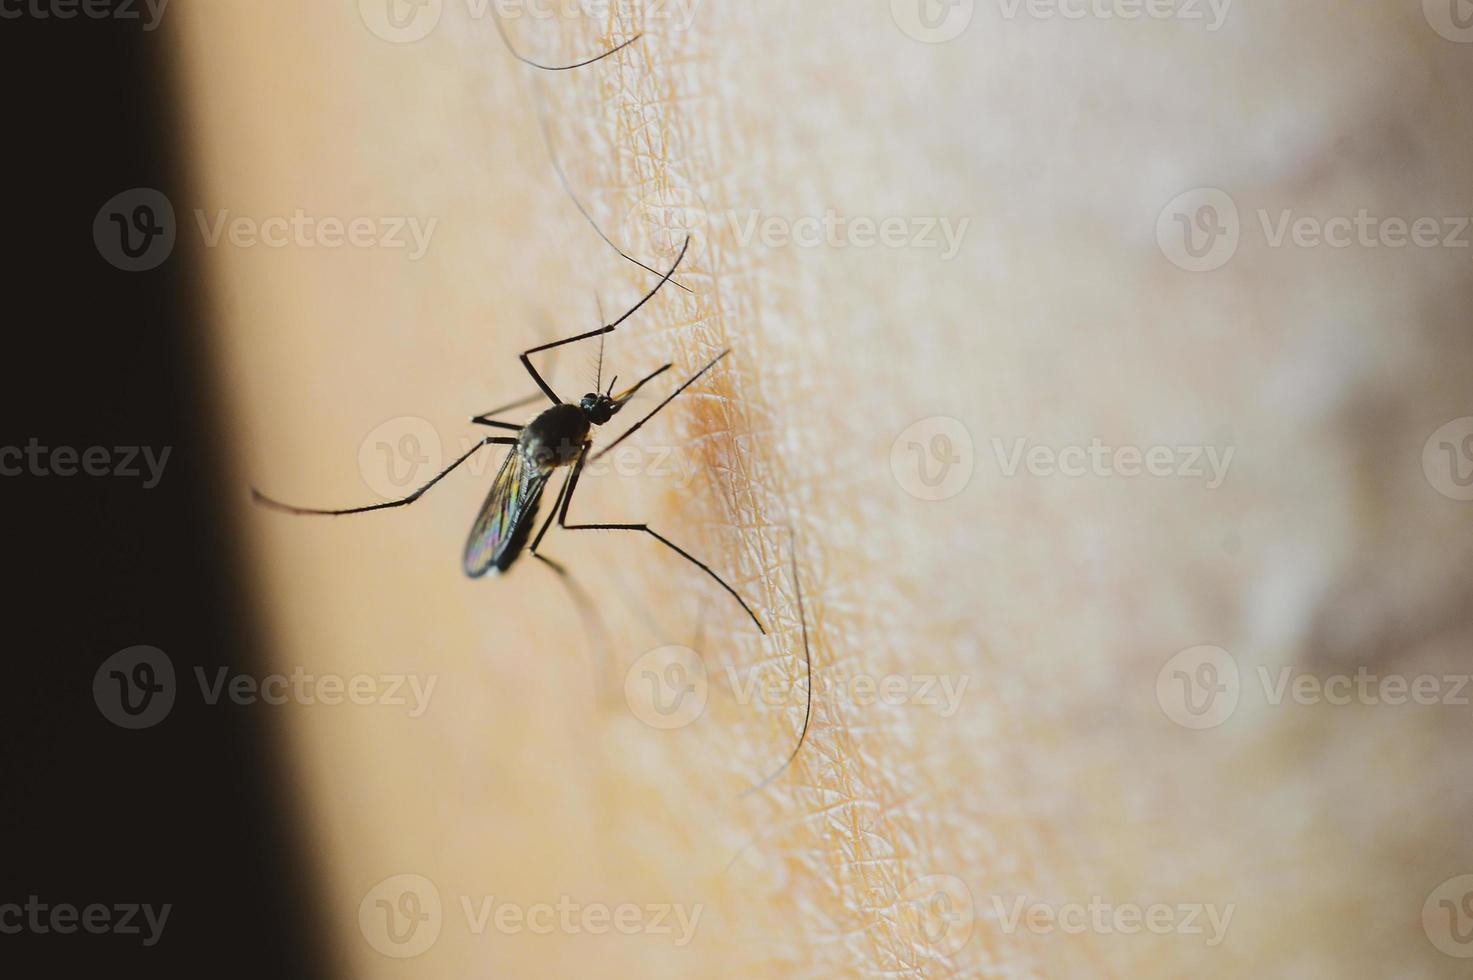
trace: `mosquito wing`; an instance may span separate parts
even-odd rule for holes
[[[525,545],[535,518],[541,496],[551,471],[528,463],[514,446],[500,468],[469,535],[464,555],[464,569],[471,578],[482,577],[490,568],[504,572],[518,556]]]

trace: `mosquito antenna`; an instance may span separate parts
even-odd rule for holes
[[[611,395],[613,389],[617,381],[617,374],[611,381],[610,385],[605,393],[606,396]]]
[[[535,97],[539,126],[544,144],[554,171],[564,191],[580,213],[593,228],[600,238],[625,260],[655,275],[661,275],[661,273],[625,252],[604,233],[574,191],[554,148],[546,113],[546,108],[539,88]],[[679,281],[671,279],[676,286],[687,292],[693,291]]]
[[[811,721],[813,688],[811,654],[808,630],[796,555],[796,538],[794,532],[789,527],[791,559],[791,567],[799,613],[807,681],[807,694],[804,720],[797,743],[785,762],[774,772],[760,783],[749,788],[739,795],[745,797],[766,787],[789,767],[796,757],[804,742]]]
[[[628,40],[594,57],[572,64],[554,66],[540,63],[524,56],[513,46],[502,22],[502,16],[493,3],[491,7],[496,28],[504,44],[513,57],[519,61],[530,66],[549,71],[567,71],[595,63],[614,54],[638,40],[643,35],[637,34]]]
[[[601,383],[601,373],[607,334],[601,334],[600,339],[596,372],[596,378],[594,388],[595,393],[599,390]],[[598,323],[603,324],[603,313],[600,301],[595,291],[595,298],[598,309]]]

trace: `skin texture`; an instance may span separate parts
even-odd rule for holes
[[[1260,677],[1467,675],[1470,505],[1437,492],[1421,456],[1437,427],[1469,413],[1468,248],[1274,247],[1258,216],[1467,216],[1473,208],[1469,118],[1457,104],[1473,73],[1473,47],[1441,38],[1413,3],[1306,3],[1229,8],[1219,30],[1178,20],[1041,17],[981,3],[958,38],[933,45],[908,34],[885,4],[701,4],[687,27],[680,7],[508,24],[519,50],[569,62],[645,32],[618,57],[570,73],[539,73],[512,60],[489,21],[452,2],[425,39],[400,45],[376,36],[354,5],[214,0],[170,10],[198,182],[180,237],[200,243],[193,213],[438,218],[429,249],[203,246],[222,423],[245,484],[309,506],[373,503],[396,446],[448,461],[486,431],[463,419],[534,390],[514,353],[596,325],[595,289],[608,319],[655,281],[601,244],[558,185],[537,127],[539,99],[569,179],[605,233],[658,269],[693,235],[680,280],[607,340],[602,368],[629,381],[670,360],[660,395],[728,346],[734,353],[639,434],[640,464],[582,481],[572,514],[583,521],[646,521],[718,568],[770,627],[765,640],[711,581],[640,535],[549,533],[547,553],[572,566],[603,614],[610,640],[601,661],[557,578],[525,558],[504,579],[465,580],[459,549],[502,451],[491,450],[408,509],[330,521],[239,509],[275,671],[436,677],[427,708],[302,703],[274,707],[335,962],[351,976],[1456,976],[1464,963],[1434,946],[1422,906],[1445,879],[1471,871],[1468,707],[1450,704],[1270,701]],[[959,248],[803,246],[741,234],[750,213],[787,222],[836,214],[970,222]],[[1019,438],[1029,447],[1232,447],[1225,477],[1069,475],[1006,462]],[[701,905],[693,936],[558,927],[549,935],[466,920],[488,896],[513,905]],[[1186,272],[1157,246],[1157,218],[1179,193],[1222,187],[1243,215],[1240,247],[1221,269]],[[668,732],[646,725],[625,693],[624,674],[666,643],[699,648],[710,690],[698,720]],[[437,939],[414,960],[381,955],[359,923],[360,904],[384,878],[410,872],[432,881],[442,903]],[[1242,679],[1238,708],[1213,729],[1174,724],[1157,682],[1173,655],[1203,644],[1223,648]],[[911,470],[909,425],[951,418],[970,436],[972,479],[949,500],[919,500]],[[739,795],[782,762],[803,719],[803,642],[789,557],[795,540],[816,693],[809,740],[790,769],[758,793]],[[1159,936],[1128,921],[1154,903],[1202,905],[1232,916],[1218,937],[1205,910]],[[592,388],[597,342],[553,358],[552,384],[569,400]],[[1105,905],[1082,931],[1012,914],[1026,906]],[[918,690],[931,677],[965,687],[953,711]],[[866,686],[892,674],[917,696],[886,704]],[[658,401],[652,393],[598,434],[606,439]],[[746,678],[771,686],[771,697],[740,697]]]

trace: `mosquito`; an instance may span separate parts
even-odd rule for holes
[[[658,405],[603,448],[593,453],[592,428],[605,425],[647,384],[673,367],[667,362],[631,386],[615,393],[617,377],[601,392],[601,379],[578,402],[565,402],[541,376],[530,359],[532,355],[610,333],[653,298],[679,267],[691,243],[688,236],[673,265],[647,294],[616,320],[598,329],[531,348],[520,354],[520,360],[541,392],[471,418],[472,423],[517,433],[512,436],[486,436],[417,490],[402,498],[364,506],[336,509],[304,508],[280,502],[251,487],[252,499],[262,506],[297,515],[341,516],[408,506],[486,446],[502,445],[510,447],[472,527],[463,555],[463,569],[470,578],[506,572],[525,550],[568,581],[567,568],[537,550],[555,518],[560,529],[571,531],[626,531],[649,535],[708,575],[735,600],[764,636],[767,629],[740,594],[707,564],[644,523],[569,523],[568,513],[582,470],[623,442],[731,352],[723,351],[670,393]],[[540,502],[549,479],[560,466],[570,468],[541,527],[531,536]],[[553,404],[523,426],[493,417],[545,397]]]

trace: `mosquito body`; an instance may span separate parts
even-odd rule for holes
[[[642,387],[672,367],[666,363],[629,388],[616,394],[612,381],[606,392],[591,391],[576,403],[565,402],[541,376],[529,357],[534,354],[611,333],[658,292],[677,270],[689,247],[688,238],[674,264],[642,299],[612,323],[601,328],[523,351],[519,358],[541,393],[471,418],[472,423],[515,432],[516,436],[492,436],[482,439],[416,491],[405,498],[341,510],[305,508],[281,503],[252,488],[253,499],[264,506],[294,514],[338,516],[408,506],[483,448],[498,444],[510,448],[469,535],[463,558],[464,571],[473,578],[492,570],[505,571],[525,549],[570,582],[566,568],[537,550],[555,519],[563,530],[630,531],[648,535],[702,570],[735,599],[762,634],[767,630],[745,600],[710,567],[644,523],[570,523],[567,514],[583,468],[622,443],[729,353],[723,352],[699,370],[609,444],[594,453],[591,435],[594,427],[608,423]],[[570,468],[547,516],[534,537],[530,534],[545,487],[556,469]],[[492,417],[544,397],[553,403],[525,425]]]
[[[593,426],[606,424],[643,385],[671,367],[668,363],[635,386],[614,396],[611,391],[587,393],[577,404],[560,403],[546,409],[521,428],[496,477],[468,538],[464,556],[465,574],[475,579],[490,571],[505,572],[523,551],[547,482],[559,467],[577,465],[586,451]],[[517,428],[489,418],[496,411],[471,420],[478,424]]]

